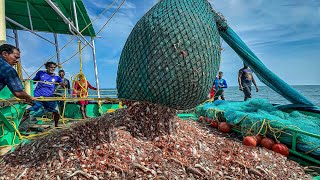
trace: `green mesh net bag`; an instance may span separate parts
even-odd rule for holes
[[[187,109],[192,108],[206,100],[211,87],[220,65],[220,39],[217,27],[215,22],[214,15],[211,11],[211,6],[207,0],[163,0],[159,2],[142,17],[135,26],[127,40],[120,58],[117,76],[117,83],[118,97],[133,100],[146,101],[163,105],[177,109]]]

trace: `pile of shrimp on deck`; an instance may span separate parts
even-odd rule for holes
[[[70,127],[58,130],[47,136],[20,147],[12,153],[3,157],[0,166],[0,179],[234,179],[311,179],[305,173],[303,167],[279,154],[263,148],[243,146],[239,140],[229,138],[225,135],[201,123],[189,120],[181,120],[175,116],[176,111],[163,107],[139,103],[128,105],[128,109],[121,109],[109,114],[82,122],[73,123]]]

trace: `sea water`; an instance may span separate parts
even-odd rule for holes
[[[270,103],[279,104],[289,104],[291,103],[270,88],[266,86],[259,86],[259,92],[255,92],[255,89],[253,85],[252,88],[252,94],[253,98],[261,98],[268,99]],[[320,106],[320,85],[298,85],[296,86],[291,86],[294,88],[314,103],[318,106]],[[244,97],[243,92],[238,89],[238,86],[232,86],[225,89],[225,98],[226,100],[235,101],[242,101]],[[111,88],[107,89],[101,89],[101,97],[117,97],[117,93],[115,88]],[[89,91],[90,95],[96,96],[96,91]]]
[[[290,102],[283,97],[267,86],[258,86],[259,90],[257,93],[254,86],[252,86],[252,97],[255,98],[261,98],[268,99],[270,103],[279,104],[290,104]],[[320,106],[320,85],[300,85],[296,86],[291,86],[295,89],[318,106]],[[238,89],[238,86],[230,87],[226,89],[225,90],[225,98],[226,100],[239,101],[243,100],[244,97],[243,92]]]

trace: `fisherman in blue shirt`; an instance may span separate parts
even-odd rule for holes
[[[60,85],[64,87],[65,84],[63,83],[61,78],[54,73],[57,66],[57,64],[53,62],[49,62],[45,63],[46,71],[38,71],[36,75],[33,79],[34,81],[38,81],[34,92],[34,96],[37,97],[41,97],[39,96],[46,97],[54,97],[53,95],[55,88],[55,86],[59,84]],[[36,101],[34,105],[27,110],[30,111],[37,111],[43,106],[46,111],[48,112],[52,112],[55,125],[57,128],[60,116],[57,110],[56,109],[57,105],[57,101],[48,101],[42,102]]]
[[[225,80],[222,78],[223,74],[223,72],[219,71],[218,75],[218,79],[217,77],[214,82],[215,84],[216,91],[214,96],[214,100],[218,100],[220,96],[221,100],[225,100],[224,95],[224,88],[227,88],[227,84]]]
[[[10,90],[16,97],[21,99],[25,99],[29,102],[30,102],[36,99],[32,97],[26,93],[23,89],[22,83],[16,71],[12,66],[17,64],[19,62],[20,56],[20,50],[16,47],[9,44],[4,44],[0,46],[0,92],[7,85]]]

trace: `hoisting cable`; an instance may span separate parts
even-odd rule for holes
[[[113,17],[119,10],[123,4],[126,0],[123,0],[122,2],[116,10],[109,18],[108,20],[98,32],[96,35],[98,35],[110,21]],[[71,59],[79,53],[79,51],[78,51],[69,58],[61,63],[61,65],[65,63]],[[87,42],[81,49],[81,50],[85,48],[85,47],[89,45]],[[95,37],[94,38],[95,40]]]
[[[115,0],[107,7],[92,21],[85,27],[79,32],[82,33],[84,31],[94,22],[101,16],[109,9],[113,6],[114,3],[118,1],[119,0]],[[58,51],[45,62],[48,62],[54,58],[56,56],[65,48],[76,38],[76,36],[72,36],[72,39]],[[38,72],[43,66],[43,65],[41,66],[34,72],[29,76],[28,77],[29,80],[36,72]]]

